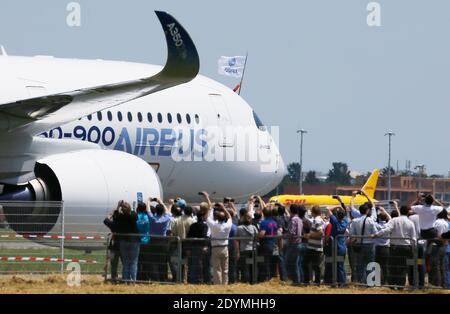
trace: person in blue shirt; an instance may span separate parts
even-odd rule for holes
[[[137,224],[137,229],[140,235],[140,251],[139,256],[138,267],[137,280],[142,281],[148,281],[150,277],[150,267],[149,254],[150,230],[150,219],[146,204],[141,202],[140,202],[137,207],[136,211],[138,216],[136,224]]]
[[[339,285],[342,286],[346,284],[346,275],[344,263],[345,257],[347,251],[346,240],[345,234],[346,234],[348,230],[349,222],[346,216],[346,208],[339,196],[335,198],[341,203],[341,207],[337,207],[333,209],[328,209],[329,211],[330,222],[332,226],[331,233],[331,237],[337,241],[337,256],[342,256],[343,260],[337,263],[337,280]]]
[[[273,255],[277,240],[278,226],[275,220],[273,219],[271,209],[265,208],[263,212],[264,218],[260,224],[259,239],[260,237],[260,245],[258,255],[262,256],[264,260],[260,265],[259,270],[259,274],[258,278],[260,282],[269,280],[274,277],[276,269],[276,256]]]
[[[169,258],[169,254],[170,238],[166,238],[170,235],[170,224],[173,218],[168,208],[158,197],[156,200],[157,204],[155,207],[155,214],[149,212],[150,230],[150,235],[152,238],[150,242],[150,252],[149,256],[151,269],[150,278],[153,281],[165,282],[168,281],[168,270],[167,266]],[[173,204],[169,204],[170,209]],[[152,199],[148,200],[151,202]]]

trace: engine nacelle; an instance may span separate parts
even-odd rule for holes
[[[42,206],[36,205],[34,209],[28,210],[27,221],[26,225],[15,220],[24,219],[22,211],[14,220],[16,207],[3,206],[9,224],[12,228],[21,233],[61,233],[62,210],[64,214],[65,233],[85,233],[106,231],[103,221],[106,215],[117,206],[118,200],[125,200],[136,208],[138,197],[145,201],[150,197],[162,197],[162,188],[159,178],[153,168],[143,160],[133,155],[118,151],[95,150],[83,150],[53,155],[38,161],[35,170],[37,179],[22,187],[9,188],[10,199],[20,196],[20,200],[41,201],[63,201],[63,206]],[[3,199],[7,199],[4,192]]]

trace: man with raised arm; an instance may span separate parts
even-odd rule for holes
[[[202,192],[205,198],[209,208],[208,216],[206,222],[210,230],[211,238],[211,262],[213,270],[213,284],[228,284],[229,256],[229,252],[228,248],[230,231],[232,227],[232,218],[230,214],[224,206],[223,203],[216,203],[214,207],[216,214],[215,216],[209,196],[207,192]]]
[[[425,239],[433,239],[437,237],[437,232],[434,226],[437,216],[443,209],[443,204],[434,198],[431,194],[425,195],[418,193],[416,200],[411,203],[411,207],[412,211],[418,214],[419,218],[420,232],[420,236]],[[424,202],[424,204],[421,203]]]

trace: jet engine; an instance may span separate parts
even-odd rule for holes
[[[66,233],[86,233],[106,231],[103,221],[106,215],[116,208],[118,201],[125,200],[134,208],[140,200],[146,202],[149,197],[157,197],[162,198],[162,187],[158,176],[152,167],[140,158],[123,152],[108,150],[91,149],[69,152],[46,157],[37,162],[35,168],[36,178],[25,185],[17,186],[6,185],[0,195],[0,199],[6,219],[10,227],[19,233],[37,234],[60,233],[63,219]]]

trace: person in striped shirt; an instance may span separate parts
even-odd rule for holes
[[[321,268],[323,261],[323,243],[324,229],[325,223],[321,216],[321,211],[319,206],[313,206],[311,209],[312,219],[311,226],[311,230],[308,236],[308,240],[306,252],[305,257],[305,266],[308,271],[304,274],[305,283],[309,284],[312,279],[313,271],[314,273],[314,280],[315,284],[320,285],[321,279]]]

